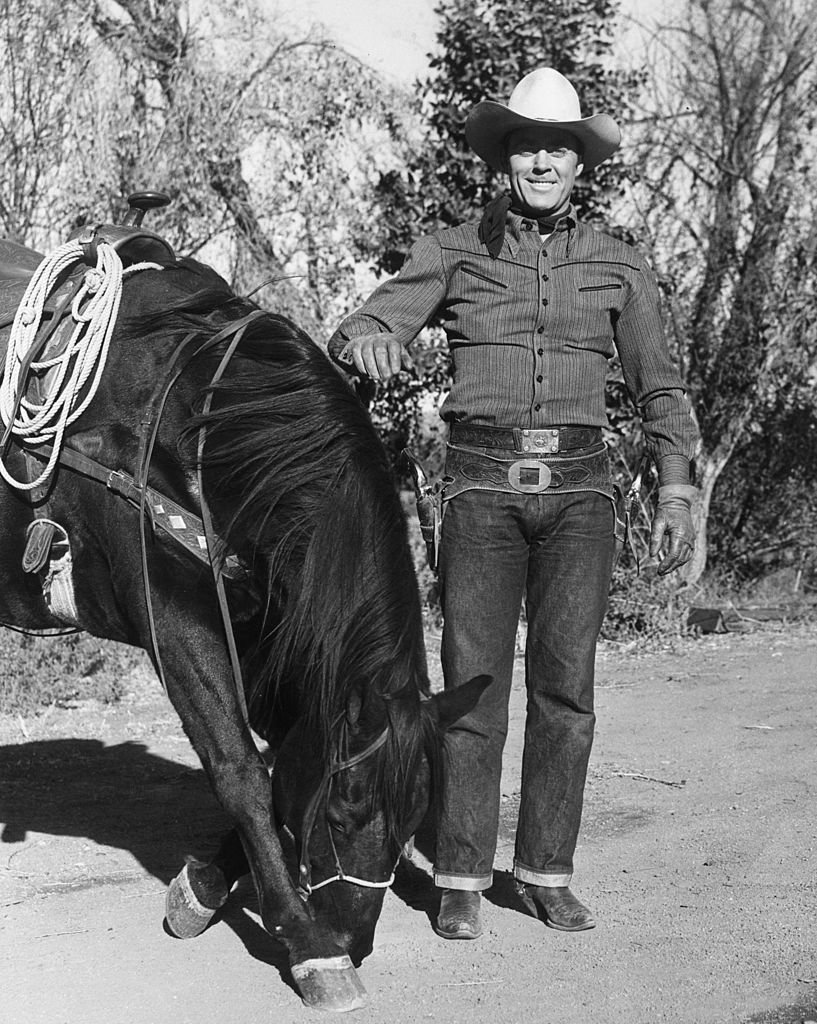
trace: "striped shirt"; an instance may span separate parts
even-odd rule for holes
[[[389,332],[407,346],[435,316],[444,326],[452,359],[453,383],[441,410],[443,420],[534,429],[569,425],[606,426],[605,387],[611,357],[618,351],[625,381],[642,418],[647,448],[655,460],[668,453],[693,457],[698,435],[680,377],[669,356],[662,328],[657,283],[647,263],[631,246],[596,231],[568,214],[543,241],[536,223],[510,212],[499,258],[490,257],[474,222],[418,239],[398,275],[379,286],[362,306],[343,321],[328,344],[334,358],[349,340],[364,334]]]

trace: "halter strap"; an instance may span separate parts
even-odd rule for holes
[[[315,824],[319,807],[322,800],[328,796],[332,781],[337,774],[361,763],[382,748],[387,741],[390,727],[386,726],[382,732],[370,744],[357,754],[328,766],[315,793],[309,802],[305,811],[303,823],[298,888],[303,898],[308,899],[312,892],[338,881],[344,881],[367,888],[389,888],[394,882],[396,863],[388,879],[380,881],[364,879],[351,875],[344,871],[333,837],[331,827],[326,823],[328,838],[335,866],[335,874],[315,884],[311,881],[311,867],[308,853],[309,839]]]

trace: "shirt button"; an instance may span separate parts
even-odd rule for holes
[[[540,255],[545,258],[547,258],[548,254],[548,252],[544,249],[542,249]]]
[[[541,383],[543,381],[543,377],[541,374],[536,377],[537,382]]]
[[[545,281],[549,280],[549,275],[545,273],[544,272],[541,276],[541,278],[544,282]]]
[[[540,411],[541,407],[541,405],[540,404],[536,404],[534,407],[535,412],[536,411]]]
[[[539,348],[537,351],[538,355],[540,355],[540,356],[544,354],[544,352],[543,348]]]
[[[544,331],[545,330],[544,326],[539,326],[537,329],[537,333],[541,335]]]
[[[548,300],[549,299],[546,298],[542,299],[542,304],[543,306],[547,306],[548,304]]]

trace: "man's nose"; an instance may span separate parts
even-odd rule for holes
[[[534,170],[539,171],[546,171],[552,168],[552,162],[549,150],[543,149],[538,151],[537,151],[534,157]]]

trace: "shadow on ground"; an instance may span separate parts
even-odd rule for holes
[[[152,755],[143,743],[131,742],[109,745],[94,739],[50,739],[0,747],[0,777],[4,781],[0,798],[0,844],[25,843],[29,832],[86,838],[100,845],[128,851],[149,874],[167,884],[191,853],[201,855],[214,851],[220,836],[229,829],[229,821],[214,798],[203,770]]]
[[[191,854],[204,858],[214,853],[231,823],[216,801],[203,770],[151,754],[144,744],[131,741],[109,746],[97,739],[53,739],[0,747],[0,778],[3,782],[0,798],[0,848],[26,843],[30,833],[81,838],[130,853],[147,873],[167,885]],[[212,924],[222,921],[234,931],[251,957],[278,970],[283,981],[294,989],[286,949],[266,932],[249,911],[259,912],[254,890],[248,878],[240,883]],[[116,872],[109,878],[95,877],[91,884],[119,883],[122,877]]]

